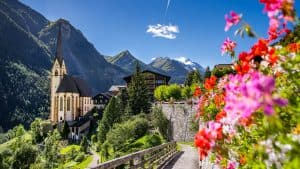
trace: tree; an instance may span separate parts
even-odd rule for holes
[[[162,85],[158,87],[157,87],[154,92],[154,96],[156,100],[161,101],[165,100],[167,98],[165,98],[167,87],[166,85]]]
[[[21,124],[13,128],[13,132],[15,133],[15,137],[18,137],[24,135],[26,131],[25,130],[23,125]]]
[[[64,123],[61,133],[62,138],[64,139],[68,139],[68,136],[70,131],[68,123],[65,121],[64,122]]]
[[[45,164],[45,168],[54,168],[58,167],[59,161],[59,151],[60,147],[59,146],[60,134],[56,128],[53,132],[49,133],[48,134],[47,138],[45,140],[45,145],[44,149],[43,154],[44,157],[46,162]]]
[[[192,97],[193,96],[193,92],[192,88],[194,87],[191,86],[186,86],[182,89],[181,94],[183,98],[188,99]]]
[[[42,121],[42,119],[41,118],[37,118],[31,123],[30,128],[30,130],[32,134],[33,141],[34,143],[38,143],[42,141],[45,137],[47,137],[48,132],[53,130],[52,125],[50,121]]]
[[[34,163],[36,158],[38,154],[38,152],[37,148],[30,144],[23,141],[22,140],[22,144],[18,144],[21,145],[15,151],[12,158],[12,168],[27,169],[29,169],[30,165]]]
[[[128,87],[128,93],[129,97],[128,104],[128,108],[129,114],[134,115],[136,115],[142,112],[145,113],[149,113],[150,111],[151,105],[149,91],[146,85],[146,83],[143,75],[140,69],[140,67],[138,63],[137,62],[135,72],[131,78],[131,81]]]
[[[117,96],[120,102],[120,110],[121,112],[125,112],[126,108],[128,104],[128,100],[129,98],[128,93],[126,89],[122,89],[118,96]]]
[[[173,84],[167,87],[166,95],[166,98],[168,98],[168,100],[172,100],[172,99],[176,100],[180,100],[181,98],[181,88],[180,86],[176,84]]]
[[[39,118],[37,118],[31,123],[30,128],[32,135],[33,142],[36,143],[40,142],[42,139],[40,128],[41,128],[41,121],[43,121]]]
[[[86,153],[87,153],[88,147],[88,142],[86,137],[85,135],[81,141],[80,145],[81,147],[81,151],[85,152]]]
[[[122,113],[120,110],[120,105],[117,98],[116,97],[112,97],[109,102],[104,111],[103,116],[103,117],[99,123],[98,128],[98,139],[99,143],[103,143],[106,139],[106,135],[114,123],[120,122],[122,114]]]
[[[202,79],[199,71],[198,70],[195,70],[191,71],[188,73],[184,83],[185,86],[191,86],[193,84],[198,84],[202,82]]]
[[[209,78],[211,75],[210,67],[208,66],[205,71],[204,78]]]
[[[169,121],[165,115],[164,115],[161,107],[154,107],[152,111],[151,121],[152,121],[154,127],[158,129],[159,133],[166,139],[168,139],[168,131]]]

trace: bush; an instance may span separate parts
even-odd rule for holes
[[[162,85],[156,88],[154,92],[154,97],[159,101],[170,101],[172,99],[177,100],[181,100],[182,98],[182,89],[179,85],[175,84],[171,84],[173,85],[165,86],[167,85]]]
[[[119,150],[125,146],[123,145],[127,142],[131,142],[145,135],[148,131],[149,127],[148,120],[144,118],[135,116],[126,121],[118,124],[115,124],[111,130],[107,133],[107,138],[106,142],[110,143],[114,148],[115,150]]]
[[[169,120],[167,118],[163,113],[162,108],[160,107],[154,107],[152,111],[151,118],[152,126],[153,124],[154,128],[157,128],[161,135],[166,139],[167,139],[168,133]]]
[[[84,153],[80,153],[76,156],[74,161],[77,162],[82,162],[84,160],[85,156],[85,154]]]

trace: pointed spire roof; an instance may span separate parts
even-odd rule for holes
[[[61,33],[62,22],[57,23],[59,24],[59,27],[57,41],[56,45],[57,45],[55,56],[55,59],[57,59],[60,65],[61,64],[62,64],[63,59],[63,55],[62,40],[62,31]]]

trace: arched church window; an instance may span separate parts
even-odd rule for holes
[[[70,111],[70,97],[67,97],[67,111]]]
[[[55,70],[55,76],[58,76],[58,72],[59,71]]]
[[[60,97],[60,111],[63,111],[63,99],[64,98]]]

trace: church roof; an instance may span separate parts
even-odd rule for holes
[[[60,65],[62,64],[63,60],[63,54],[62,39],[62,35],[61,28],[62,30],[61,26],[62,28],[62,22],[59,22],[59,27],[57,41],[56,47],[57,46],[55,54],[55,59],[57,59]]]
[[[61,81],[57,90],[56,93],[63,93],[67,92],[74,93],[79,93],[80,96],[85,97],[90,97],[91,95],[91,91],[89,87],[87,85],[82,79],[75,77],[70,76],[68,75],[64,75],[62,80]]]

